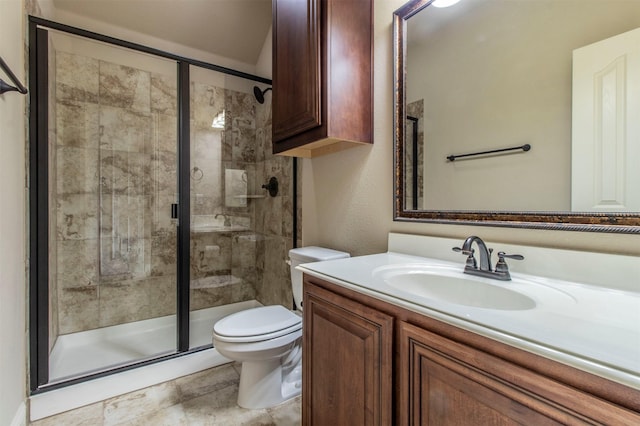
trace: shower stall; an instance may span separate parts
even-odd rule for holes
[[[291,305],[292,299],[286,252],[295,245],[295,161],[271,155],[271,123],[270,80],[36,18],[30,16],[30,276],[30,316],[31,390],[35,393],[211,347],[211,331],[216,320],[231,313],[263,304]],[[273,179],[279,183],[277,193],[262,187]]]

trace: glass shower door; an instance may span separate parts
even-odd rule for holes
[[[80,37],[49,31],[49,221],[49,372],[50,382],[104,370],[176,351],[176,227],[171,218],[171,204],[177,201],[177,67],[174,61]]]
[[[253,94],[253,81],[190,65],[190,150],[190,195],[191,217],[190,242],[190,336],[189,345],[191,349],[211,345],[213,325],[221,318],[238,311],[259,306],[255,300],[258,277],[257,248],[261,241],[256,232],[256,205],[264,200],[263,190],[256,191],[257,162],[260,151],[257,140],[256,100]]]

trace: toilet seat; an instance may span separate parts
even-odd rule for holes
[[[274,305],[244,310],[228,316],[217,322],[214,326],[214,338],[220,341],[227,342],[248,343],[272,339],[298,331],[302,328],[302,320],[300,316],[279,305]]]

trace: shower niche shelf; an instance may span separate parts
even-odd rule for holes
[[[253,195],[237,195],[232,198],[239,199],[255,199],[266,198],[266,196],[262,194],[257,194]]]
[[[310,158],[357,146],[373,144],[373,63],[372,58],[373,0],[314,0],[296,1],[274,0],[273,23],[273,91],[272,110],[273,154]]]
[[[195,234],[212,233],[218,233],[241,232],[248,231],[251,229],[248,227],[231,225],[233,226],[210,226],[192,227],[191,232]]]

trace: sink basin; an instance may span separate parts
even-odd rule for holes
[[[453,268],[417,265],[418,266],[387,267],[374,271],[374,277],[382,279],[385,284],[398,292],[413,296],[455,304],[481,308],[503,310],[525,310],[532,309],[536,306],[536,302],[528,296],[508,288],[509,282],[502,282],[498,284],[487,283],[487,279],[471,276]]]

